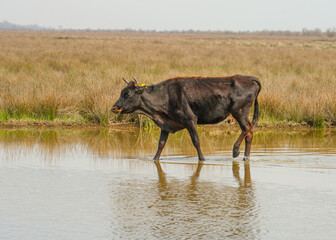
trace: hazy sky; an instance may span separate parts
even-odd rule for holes
[[[37,24],[42,26],[58,28],[60,25],[64,28],[119,29],[130,28],[134,29],[179,30],[193,29],[198,30],[232,30],[237,31],[252,30],[298,30],[319,28],[323,30],[336,27],[336,0],[229,0],[128,0],[4,0],[0,0],[0,22],[5,20],[17,24]]]

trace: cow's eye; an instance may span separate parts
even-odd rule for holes
[[[129,97],[129,93],[127,93],[129,92],[125,93],[124,97],[126,98]]]

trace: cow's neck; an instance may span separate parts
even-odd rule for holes
[[[142,102],[139,113],[145,114],[146,115],[150,117],[156,124],[161,125],[164,120],[163,118],[168,114],[168,100],[165,94],[160,93],[160,92],[153,91],[150,93],[146,93],[142,94]]]

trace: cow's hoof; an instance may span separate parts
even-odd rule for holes
[[[233,158],[234,158],[238,157],[240,153],[239,149],[235,149],[234,147],[233,152]]]
[[[245,156],[243,159],[243,161],[249,161],[250,159],[250,157],[249,156]]]

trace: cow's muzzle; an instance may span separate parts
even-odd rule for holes
[[[112,112],[117,113],[119,113],[123,110],[119,108],[120,107],[115,106],[114,105],[111,109]]]

